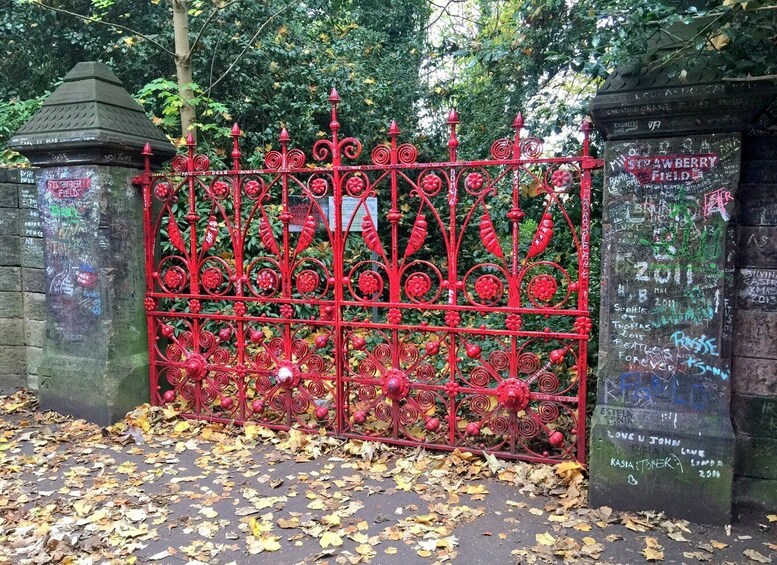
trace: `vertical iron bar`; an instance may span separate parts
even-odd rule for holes
[[[459,143],[456,134],[456,127],[459,121],[456,110],[452,109],[448,118],[448,123],[450,131],[448,143],[450,168],[449,173],[448,201],[449,211],[449,232],[447,240],[448,250],[448,305],[455,306],[457,302],[457,241],[456,232],[457,184],[455,164],[457,160],[457,148]],[[455,385],[458,372],[458,357],[456,333],[449,330],[448,337],[449,383]],[[449,401],[449,437],[450,445],[456,445],[456,395],[451,393]],[[445,312],[453,312],[453,308]]]
[[[337,116],[337,106],[341,99],[334,87],[330,93],[331,119],[330,123],[332,168],[333,174],[333,200],[335,225],[332,248],[333,253],[334,287],[334,316],[333,325],[335,356],[336,417],[335,428],[337,434],[341,433],[345,426],[344,417],[345,405],[343,381],[344,372],[343,365],[346,361],[345,345],[343,340],[342,317],[343,288],[347,283],[344,278],[343,256],[344,250],[342,228],[342,203],[341,168],[342,164],[340,143],[338,133],[340,126]]]

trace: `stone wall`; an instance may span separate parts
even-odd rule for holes
[[[32,389],[37,389],[38,380],[37,367],[41,356],[44,337],[45,315],[45,301],[42,228],[38,215],[38,200],[33,169],[0,169],[0,389],[4,390],[25,385]]]
[[[739,198],[739,240],[736,277],[737,292],[734,334],[731,414],[736,433],[736,500],[740,503],[777,508],[777,160],[777,137],[746,137],[743,149],[742,175]]]

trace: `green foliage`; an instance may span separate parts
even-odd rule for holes
[[[0,100],[0,164],[11,165],[22,165],[26,163],[26,159],[17,153],[5,147],[7,140],[25,123],[29,120],[45,99],[48,93],[45,93],[37,97],[26,100],[12,99],[7,102]]]

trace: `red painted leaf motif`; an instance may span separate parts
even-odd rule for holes
[[[362,236],[368,248],[372,251],[383,255],[384,253],[376,228],[369,215],[365,215],[362,224]]]
[[[546,213],[543,216],[539,226],[528,251],[527,256],[528,258],[532,258],[542,253],[546,249],[552,238],[554,223],[551,215]]]
[[[485,249],[500,258],[504,258],[503,252],[490,216],[486,210],[481,218],[480,225],[480,237]]]
[[[177,223],[171,214],[168,219],[168,234],[170,241],[174,246],[177,249],[182,253],[186,254],[186,248],[184,240],[181,232],[179,227]]]
[[[211,215],[209,218],[208,224],[202,244],[201,255],[203,255],[216,243],[218,236],[219,227],[217,222],[215,216]]]
[[[416,219],[411,231],[405,255],[407,257],[418,251],[422,246],[427,235],[427,223],[423,214],[419,214]]]
[[[316,226],[316,220],[312,215],[308,215],[303,225],[299,238],[295,254],[299,254],[300,253],[309,246],[313,239]]]
[[[279,253],[279,249],[273,234],[272,229],[268,222],[265,218],[262,218],[259,224],[259,234],[263,244],[270,252],[276,255]]]

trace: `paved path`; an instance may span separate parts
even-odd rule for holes
[[[51,413],[38,413],[32,395],[0,396],[0,563],[237,563],[358,563],[401,564],[447,562],[466,564],[551,563],[645,563],[649,557],[664,563],[777,563],[777,524],[762,513],[743,513],[731,528],[702,526],[646,514],[627,514],[585,507],[585,481],[579,469],[487,461],[475,456],[430,453],[300,434],[275,434],[260,428],[231,428],[184,421],[159,409],[141,408],[124,423],[107,430]]]

